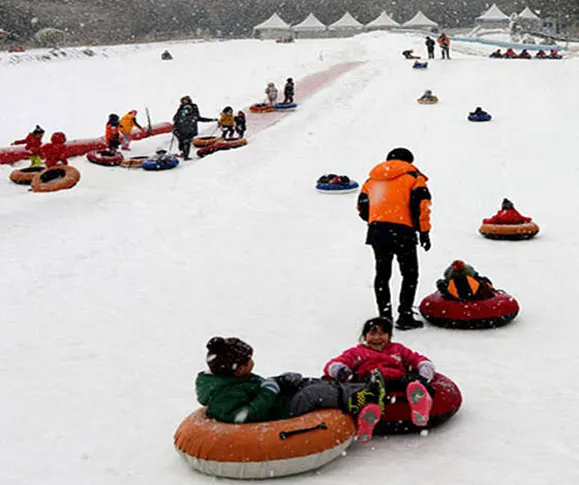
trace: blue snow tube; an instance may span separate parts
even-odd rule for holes
[[[468,121],[479,122],[489,121],[493,118],[490,114],[486,113],[482,115],[476,115],[472,113],[471,112],[468,116]]]
[[[355,181],[350,179],[350,183],[344,184],[316,183],[316,190],[326,193],[337,193],[352,192],[358,190],[359,184]]]
[[[294,109],[298,106],[297,105],[296,103],[278,103],[274,104],[274,109],[280,111]]]
[[[420,62],[416,61],[413,65],[412,67],[415,69],[425,69],[428,67],[428,63],[426,62]]]
[[[142,168],[146,170],[153,171],[158,171],[171,169],[175,167],[180,163],[177,157],[172,157],[167,160],[156,160],[152,159],[144,161],[142,164]]]

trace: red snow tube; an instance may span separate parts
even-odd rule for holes
[[[512,296],[502,291],[497,291],[494,297],[485,300],[467,301],[460,301],[444,299],[438,291],[422,299],[419,309],[423,317],[435,326],[457,329],[487,329],[503,326],[511,322],[517,315],[519,311],[519,304]]]
[[[273,105],[264,103],[260,103],[252,105],[251,105],[249,109],[251,113],[263,113],[276,111]]]
[[[247,140],[244,138],[240,138],[236,139],[230,139],[215,143],[199,149],[196,153],[198,157],[203,157],[205,156],[221,150],[227,150],[243,146],[247,144]]]
[[[115,166],[120,165],[124,158],[120,151],[104,150],[97,150],[87,153],[86,158],[91,162],[99,165],[108,166]]]
[[[86,155],[88,152],[96,150],[103,150],[107,148],[107,144],[103,136],[99,138],[74,140],[67,141],[66,145],[67,149],[67,157],[72,157]],[[30,156],[30,152],[26,150],[23,146],[11,146],[9,147],[0,148],[0,164],[10,164],[26,158]],[[172,130],[172,124],[168,122],[162,122],[152,126],[150,135],[147,129],[144,132],[138,131],[132,134],[132,139],[137,140],[161,134],[170,133]]]
[[[429,385],[432,391],[433,404],[427,429],[441,425],[450,419],[459,409],[462,403],[462,395],[457,385],[450,379],[442,374],[436,373],[434,378]],[[404,391],[388,393],[387,394],[385,411],[380,422],[376,426],[374,434],[397,434],[423,431],[426,427],[420,427],[413,424],[411,419],[410,410],[405,393]]]
[[[539,231],[539,226],[533,222],[527,222],[529,223],[515,224],[493,224],[483,223],[479,230],[480,233],[485,237],[489,239],[502,240],[524,240],[533,238]]]

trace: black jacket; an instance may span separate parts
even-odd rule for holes
[[[210,122],[215,120],[213,119],[200,116],[199,109],[197,105],[193,103],[181,105],[173,117],[173,131],[177,137],[182,136],[193,137],[198,134],[198,129],[197,122]]]

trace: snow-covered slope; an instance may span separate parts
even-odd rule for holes
[[[285,479],[284,483],[347,484],[386,481],[392,485],[433,481],[448,484],[576,483],[579,478],[575,383],[577,326],[572,298],[579,259],[575,256],[578,170],[576,164],[579,98],[575,95],[579,61],[499,61],[455,52],[453,61],[433,61],[426,71],[413,70],[400,54],[404,48],[426,51],[419,36],[374,33],[347,39],[299,41],[291,45],[250,40],[215,43],[163,45],[108,57],[3,66],[0,78],[3,100],[0,145],[21,137],[38,122],[49,132],[63,130],[71,138],[101,135],[108,113],[149,107],[155,121],[169,120],[181,95],[190,93],[205,116],[216,116],[226,104],[238,109],[262,100],[266,82],[295,78],[298,104],[301,77],[341,62],[364,61],[271,128],[252,135],[246,147],[181,164],[177,169],[159,174],[95,166],[80,158],[71,161],[83,174],[75,189],[52,194],[33,194],[7,180],[11,167],[0,166],[0,292],[2,296],[0,354],[0,483],[146,485],[216,482],[187,469],[172,448],[172,434],[183,417],[197,407],[192,379],[204,367],[205,343],[212,335],[239,336],[255,346],[256,371],[264,376],[290,370],[318,376],[325,361],[356,342],[363,320],[374,316],[372,251],[364,245],[365,228],[355,212],[356,194],[329,197],[312,190],[317,176],[330,171],[346,174],[361,182],[390,149],[404,145],[414,152],[417,166],[428,175],[433,198],[433,250],[421,254],[420,298],[433,291],[436,280],[450,260],[462,257],[519,300],[523,312],[510,327],[486,332],[455,332],[431,327],[395,335],[396,339],[429,356],[441,371],[458,382],[466,401],[454,420],[425,436],[376,438],[370,445],[352,447],[346,456],[313,474]],[[495,212],[505,195],[543,228],[536,240],[515,243],[491,242],[476,234],[481,218]],[[170,145],[170,135],[133,144],[134,155]],[[494,115],[491,124],[467,123],[467,112],[480,105]],[[442,100],[437,106],[419,106],[415,99],[428,87]],[[170,63],[158,59],[165,46],[175,55]]]

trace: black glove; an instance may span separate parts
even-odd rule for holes
[[[420,244],[423,249],[427,252],[430,250],[431,246],[430,238],[428,232],[421,232],[419,236]]]
[[[290,395],[294,393],[299,389],[301,385],[303,380],[303,376],[299,373],[287,372],[280,375],[272,378],[277,382],[281,389],[282,394],[290,393]]]

